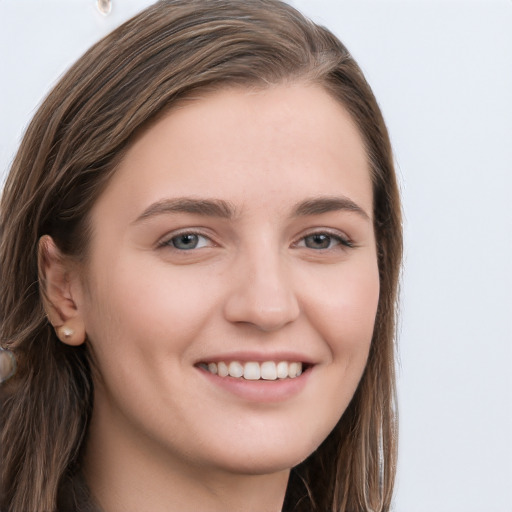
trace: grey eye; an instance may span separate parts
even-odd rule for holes
[[[304,245],[309,248],[314,249],[329,249],[332,245],[339,244],[339,240],[332,236],[324,233],[317,233],[304,237]]]
[[[189,250],[198,248],[200,244],[200,239],[205,239],[199,235],[191,233],[185,233],[174,237],[170,240],[170,244],[177,249],[184,250]]]

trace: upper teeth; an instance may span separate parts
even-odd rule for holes
[[[230,362],[221,362],[201,363],[200,366],[208,371],[221,377],[231,376],[237,378],[243,378],[247,380],[272,380],[299,377],[302,373],[302,362],[292,362],[282,361],[277,363],[273,361],[266,361],[261,363],[255,362],[247,362],[243,364],[237,361]]]

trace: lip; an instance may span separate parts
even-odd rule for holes
[[[306,370],[299,376],[294,378],[271,380],[258,380],[254,381],[231,377],[230,376],[222,377],[215,375],[200,367],[196,366],[196,368],[203,378],[207,379],[208,383],[228,393],[236,396],[244,401],[256,403],[276,403],[285,401],[291,399],[302,391],[306,385],[312,373],[313,366],[308,366]]]
[[[236,352],[228,352],[204,357],[196,361],[195,364],[215,362],[216,363],[223,361],[224,362],[238,361],[242,363],[251,362],[256,362],[261,363],[267,361],[273,361],[277,362],[281,361],[296,362],[301,362],[309,366],[316,364],[316,362],[310,357],[296,352],[288,351],[258,352],[238,351]]]
[[[250,352],[233,352],[206,357],[198,361],[195,367],[202,377],[207,380],[208,384],[222,391],[235,396],[246,402],[268,404],[283,402],[291,399],[297,395],[303,390],[310,378],[315,364],[310,357],[287,351],[285,352],[260,353]],[[255,362],[276,361],[302,362],[307,367],[300,376],[293,378],[270,380],[246,380],[242,378],[234,378],[229,376],[223,377],[213,374],[197,365],[200,363],[213,362],[217,363],[221,361],[227,362],[236,361],[243,363],[251,361]]]

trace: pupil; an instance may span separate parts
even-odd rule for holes
[[[330,243],[330,236],[323,234],[316,234],[310,236],[306,238],[306,246],[310,248],[317,248],[324,249],[329,247]]]
[[[173,240],[173,244],[176,248],[181,249],[192,249],[196,247],[198,242],[198,236],[194,234],[184,234],[177,237]]]

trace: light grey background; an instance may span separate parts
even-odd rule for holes
[[[399,375],[400,425],[400,458],[394,510],[400,512],[512,512],[512,223],[511,202],[512,176],[512,0],[454,1],[401,0],[395,1],[297,0],[290,2],[337,33],[361,65],[381,105],[390,130],[403,192],[406,249],[402,294]],[[152,0],[113,0],[113,12],[105,18],[97,12],[94,0],[0,0],[0,184],[4,178],[27,122],[56,78],[91,44],[128,17],[149,4]]]

